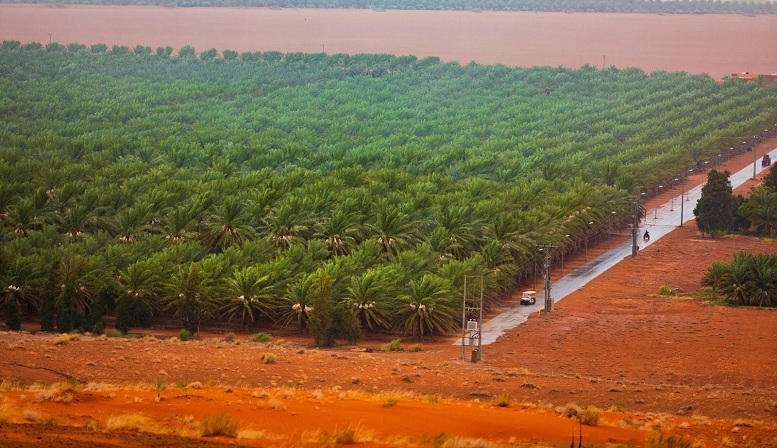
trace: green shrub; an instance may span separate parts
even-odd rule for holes
[[[665,295],[667,296],[672,295],[671,289],[666,285],[664,285],[659,288],[659,294],[661,295]]]
[[[403,351],[403,349],[401,345],[401,340],[399,339],[395,339],[390,342],[382,346],[382,350],[385,352],[394,352]]]
[[[234,421],[228,414],[221,413],[213,417],[205,416],[202,423],[201,430],[202,436],[208,437],[210,436],[237,437],[238,431],[238,422]]]
[[[251,341],[256,342],[270,342],[272,338],[270,334],[262,332],[254,334],[251,338]]]
[[[182,329],[179,333],[178,338],[182,341],[189,341],[193,339],[193,336],[190,330],[186,329]]]
[[[92,326],[92,328],[91,332],[96,335],[104,334],[105,330],[105,325],[106,325],[104,321],[100,320]]]

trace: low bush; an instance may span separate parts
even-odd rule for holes
[[[224,341],[229,343],[234,342],[236,337],[234,332],[227,332],[224,337]]]
[[[256,342],[270,342],[272,338],[270,334],[262,332],[254,334],[251,338],[251,341]]]
[[[262,354],[260,359],[266,364],[275,364],[276,362],[276,358],[274,354],[273,354],[266,353]]]
[[[577,418],[581,413],[581,408],[574,403],[568,403],[565,407],[560,410],[560,412],[564,417],[571,418]]]
[[[206,437],[215,436],[219,436],[236,438],[238,434],[238,423],[228,415],[223,413],[221,413],[213,417],[205,416],[202,423],[201,430],[201,435]]]
[[[601,415],[601,410],[593,406],[589,406],[579,414],[579,418],[582,424],[589,426],[597,426]]]
[[[401,340],[399,339],[395,339],[390,342],[382,346],[382,350],[385,352],[396,352],[403,351],[403,349],[401,345]]]
[[[191,341],[193,338],[192,332],[187,329],[182,329],[179,333],[178,338],[182,341]]]
[[[120,330],[114,329],[110,329],[105,332],[105,336],[113,338],[118,337],[123,337],[124,335]]]

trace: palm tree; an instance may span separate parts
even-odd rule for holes
[[[171,243],[175,243],[193,239],[197,234],[192,228],[195,220],[190,208],[178,207],[168,213],[164,222],[163,229],[164,238]]]
[[[144,261],[135,263],[118,272],[116,281],[120,292],[117,297],[117,309],[116,328],[126,333],[134,324],[141,324],[145,327],[149,326],[154,310],[159,308],[158,300],[164,286],[162,281],[161,270],[157,264],[151,261]]]
[[[454,258],[453,253],[458,251],[461,249],[461,245],[457,243],[455,238],[452,238],[448,230],[443,227],[438,225],[429,234],[424,237],[424,242],[430,246],[438,256],[439,263],[442,263],[449,259]]]
[[[374,237],[382,248],[383,253],[390,257],[394,257],[403,249],[412,243],[416,223],[412,220],[411,216],[401,211],[399,207],[389,204],[384,200],[378,207],[376,218],[376,222],[370,226]]]
[[[268,317],[272,318],[273,301],[276,297],[275,285],[271,284],[271,275],[264,275],[261,269],[255,265],[234,272],[231,278],[227,280],[226,293],[221,310],[224,314],[229,316],[229,321],[240,313],[242,320],[242,327],[244,332],[249,318],[253,322],[262,314]]]
[[[84,233],[97,228],[99,220],[95,213],[94,209],[85,204],[78,203],[66,209],[60,218],[59,225],[61,232],[67,235],[72,240],[80,240]]]
[[[94,261],[86,257],[67,253],[59,263],[56,274],[60,289],[55,299],[55,304],[57,311],[57,327],[60,332],[68,332],[77,328],[81,317],[85,316],[94,295],[100,288],[102,282]]]
[[[436,218],[437,224],[447,231],[451,252],[456,258],[460,260],[468,256],[473,247],[476,237],[473,228],[479,225],[479,220],[474,217],[471,207],[461,206],[445,206],[440,208]]]
[[[711,288],[713,297],[716,296],[726,282],[726,280],[729,275],[730,267],[728,263],[717,261],[713,261],[712,265],[708,269],[702,279],[702,284]]]
[[[777,258],[772,254],[758,254],[750,256],[750,279],[747,283],[748,291],[751,295],[750,300],[751,304],[759,306],[772,306],[777,305]]]
[[[37,215],[38,211],[35,207],[31,199],[25,198],[21,200],[6,213],[5,218],[6,226],[11,228],[15,237],[20,238],[24,238],[28,236],[30,231],[34,230],[42,224]]]
[[[737,253],[729,266],[728,274],[721,288],[721,292],[728,301],[742,305],[749,305],[750,297],[750,292],[747,284],[750,273],[749,258],[748,254],[742,253]]]
[[[740,208],[739,213],[750,221],[751,225],[759,235],[771,235],[777,234],[777,193],[766,188],[756,188]]]
[[[239,197],[226,197],[218,212],[206,221],[205,228],[202,234],[203,244],[208,247],[214,252],[218,252],[228,247],[241,246],[243,242],[254,238],[255,233],[254,229],[247,224],[248,218],[248,205],[243,203]]]
[[[36,257],[18,257],[10,262],[0,278],[0,302],[6,305],[6,316],[10,329],[17,330],[21,327],[19,321],[17,326],[10,323],[15,313],[19,319],[20,305],[24,304],[37,308],[41,306],[40,289],[43,283],[43,279],[38,266],[40,262]]]
[[[356,244],[357,229],[353,222],[353,215],[348,213],[341,209],[337,209],[332,212],[330,216],[319,223],[318,228],[317,235],[325,240],[330,253],[334,256],[347,255]]]
[[[361,276],[351,278],[351,284],[347,289],[347,297],[343,302],[349,312],[358,323],[361,332],[365,327],[372,330],[376,327],[388,327],[388,316],[387,301],[391,296],[391,287],[384,269],[370,269]]]
[[[116,217],[116,233],[119,239],[123,243],[129,243],[133,242],[139,237],[151,231],[152,227],[149,223],[149,218],[151,215],[151,207],[145,203],[141,203],[126,209]]]
[[[411,280],[407,293],[400,296],[398,305],[394,312],[394,326],[403,330],[405,334],[409,333],[413,336],[422,339],[426,335],[437,333],[448,333],[457,327],[457,320],[459,316],[458,310],[454,307],[449,284],[444,279],[432,274],[426,274],[419,281]]]
[[[291,321],[296,320],[299,326],[300,331],[303,332],[307,329],[307,324],[310,314],[313,310],[312,301],[312,291],[318,278],[313,274],[308,274],[289,284],[286,292],[281,299],[278,309],[278,316],[279,320],[284,326],[288,325]]]
[[[269,240],[277,247],[281,249],[287,249],[294,243],[304,241],[309,235],[309,228],[297,205],[291,204],[282,204],[269,216],[265,218],[264,223]]]
[[[201,322],[214,316],[218,305],[211,295],[211,290],[214,286],[211,279],[196,262],[190,264],[180,267],[178,272],[169,283],[164,298],[167,303],[165,310],[173,309],[175,317],[180,320],[183,328],[194,334],[198,334]]]

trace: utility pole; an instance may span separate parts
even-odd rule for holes
[[[544,310],[546,313],[552,311],[551,284],[551,265],[552,261],[551,254],[551,249],[558,247],[553,245],[544,245],[540,246],[540,251],[545,251],[544,278]]]
[[[632,204],[632,258],[638,257],[637,256],[639,248],[637,240],[638,232],[640,210],[641,208],[641,197],[645,194],[641,192],[641,195],[637,197],[631,198]]]
[[[684,200],[685,190],[685,182],[687,178],[688,174],[687,176],[683,178],[682,187],[682,191],[680,200],[681,204],[680,222],[679,227],[683,227],[684,225]],[[688,173],[690,173],[694,170],[690,169],[692,170],[688,170]]]

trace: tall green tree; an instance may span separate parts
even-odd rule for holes
[[[702,195],[693,211],[699,231],[713,236],[717,233],[734,230],[736,201],[733,195],[732,187],[729,178],[731,174],[727,171],[710,170],[707,181],[702,188]]]

